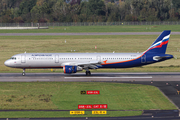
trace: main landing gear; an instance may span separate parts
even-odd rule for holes
[[[91,72],[90,71],[86,71],[86,76],[90,76],[91,74]]]
[[[23,69],[22,76],[25,76],[25,69]]]

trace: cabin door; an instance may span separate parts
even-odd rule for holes
[[[98,62],[101,62],[101,56],[97,56],[96,59]]]
[[[26,63],[26,55],[21,55],[21,63]]]
[[[141,58],[141,63],[146,63],[146,55],[143,55]]]
[[[59,55],[55,55],[55,63],[59,63]]]

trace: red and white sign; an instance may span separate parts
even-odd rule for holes
[[[100,91],[98,90],[94,90],[92,91],[88,91],[85,93],[90,95],[91,94],[100,94]]]
[[[97,46],[95,46],[95,49],[97,49]]]
[[[107,104],[94,104],[93,107],[93,109],[107,109]]]
[[[78,109],[92,109],[92,105],[78,105]]]

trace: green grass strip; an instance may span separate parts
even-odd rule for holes
[[[78,110],[78,104],[108,104],[108,110],[143,110],[158,109],[162,110],[171,109],[176,109],[176,107],[166,98],[163,95],[159,90],[159,89],[153,86],[146,85],[142,85],[117,83],[91,82],[44,82],[22,83],[13,83],[0,82],[0,109],[3,110],[13,109],[16,110]],[[79,92],[83,90],[85,91],[90,90],[99,90],[101,95],[81,95]]]
[[[161,32],[165,30],[171,30],[175,32],[176,32],[180,31],[180,25],[120,25],[118,26],[65,26],[49,27],[49,29],[40,29],[18,30],[0,30],[0,33],[77,33],[94,32]]]

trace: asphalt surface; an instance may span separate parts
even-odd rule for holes
[[[67,36],[72,35],[158,35],[162,33],[160,32],[107,32],[103,33],[104,32],[100,33],[0,33],[0,36],[56,36],[69,35]],[[179,35],[180,33],[180,32],[171,32],[171,35]]]
[[[22,76],[21,73],[0,73],[0,82],[37,82],[35,81],[44,82],[59,81],[80,82],[94,82],[92,81],[101,82],[112,82],[112,81],[116,82],[126,81],[124,82],[131,81],[129,82],[136,81],[143,81],[141,82],[148,81],[180,81],[180,73],[178,72],[161,72],[143,73],[92,73],[94,72],[90,73],[93,75],[89,76],[86,76],[85,73],[66,74],[62,73],[26,73],[26,76]]]
[[[105,117],[101,118],[53,118],[32,118],[20,119],[23,120],[48,120],[52,119],[57,120],[55,119],[61,120],[59,119],[74,120],[84,119],[93,120],[112,120],[117,119],[138,120],[149,120],[153,119],[158,120],[169,120],[173,119],[174,120],[178,120],[180,119],[179,114],[180,114],[178,109],[180,108],[180,92],[178,95],[178,91],[180,91],[180,73],[176,72],[167,72],[159,73],[155,72],[153,73],[94,73],[93,72],[91,76],[86,76],[85,73],[81,73],[73,74],[69,75],[61,73],[26,73],[26,76],[22,76],[21,73],[0,73],[0,82],[37,82],[35,81],[44,82],[51,82],[56,81],[56,82],[60,81],[73,82],[81,81],[79,82],[109,82],[126,83],[137,84],[152,85],[158,87],[164,94],[177,108],[177,110],[145,110],[141,116],[121,117],[117,117],[109,118]],[[21,120],[19,119],[7,119],[10,120]],[[0,119],[0,120],[4,120],[5,119]]]
[[[92,117],[94,118],[90,117],[83,117],[77,118],[79,117],[73,118],[8,118],[8,120],[179,120],[180,118],[178,117],[172,116],[174,117],[165,116],[167,117],[152,117],[154,116],[140,117],[134,116],[132,117],[107,117],[109,118],[102,117],[104,118],[98,117]],[[7,120],[7,118],[0,118],[0,120]]]

